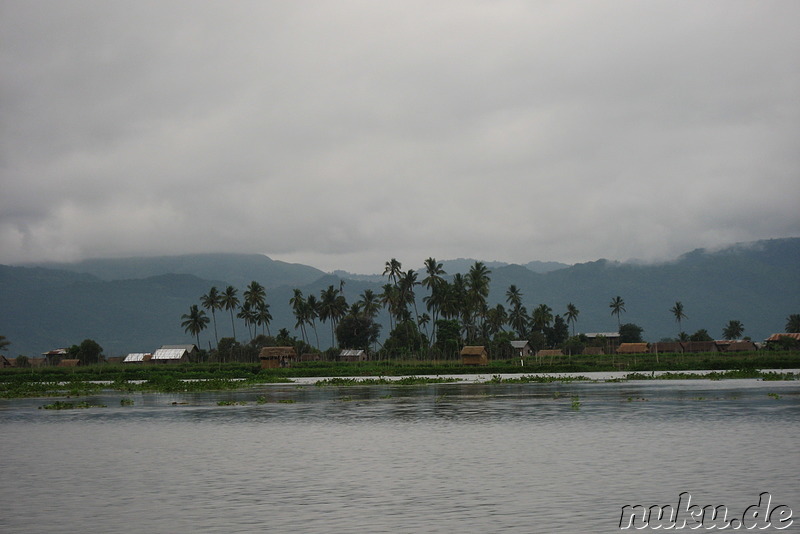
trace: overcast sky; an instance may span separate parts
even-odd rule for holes
[[[800,237],[800,2],[794,1],[348,1],[0,1],[0,263],[209,252],[254,252],[331,271],[380,272],[391,257],[415,269],[430,255],[440,260],[464,257],[522,263],[534,260],[669,259],[689,250],[765,238]]]

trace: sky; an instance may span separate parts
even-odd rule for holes
[[[800,235],[800,2],[763,0],[573,1],[216,1],[0,0],[0,264],[216,252],[263,253],[274,259],[357,273],[380,273],[390,258],[419,267],[427,257],[524,263],[534,260],[574,263],[599,259],[663,261],[697,248]]]

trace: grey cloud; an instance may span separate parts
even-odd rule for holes
[[[0,133],[0,262],[209,251],[259,252],[328,269],[380,270],[386,258],[403,256],[410,265],[429,257],[475,257],[523,262],[535,259],[584,262],[598,257],[664,259],[698,246],[800,234],[797,199],[800,40],[794,27],[800,8],[789,2],[549,2],[301,2],[78,2],[41,4],[14,0],[4,2],[0,19],[0,109],[3,117]]]

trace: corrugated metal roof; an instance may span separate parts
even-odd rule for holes
[[[511,341],[510,343],[513,348],[524,348],[530,342],[523,340],[521,341]]]
[[[340,352],[340,356],[359,356],[363,354],[365,350],[357,349],[344,349]]]
[[[162,348],[155,351],[153,355],[152,360],[178,360],[182,358],[186,354],[186,350],[182,348],[172,348],[168,349]]]
[[[141,362],[145,361],[147,356],[151,356],[151,353],[130,353],[123,359],[123,363],[130,362]]]

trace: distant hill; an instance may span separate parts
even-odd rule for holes
[[[341,286],[348,302],[354,302],[366,288],[379,293],[386,277],[346,278],[340,270],[334,276],[308,266],[278,262],[261,255],[206,254],[202,255],[116,260],[93,260],[59,267],[0,267],[0,331],[11,343],[8,354],[34,356],[49,349],[78,344],[85,338],[96,339],[110,357],[132,352],[151,351],[163,344],[194,342],[180,327],[181,317],[213,284],[219,288],[229,284],[241,290],[253,279],[265,286],[273,318],[272,333],[283,327],[293,330],[295,321],[288,303],[295,287],[307,295],[317,295],[329,285]],[[525,266],[491,262],[489,305],[506,304],[505,292],[512,283],[522,291],[524,304],[529,311],[543,302],[562,315],[571,301],[580,311],[575,330],[584,332],[616,330],[616,318],[611,316],[608,302],[619,294],[627,304],[621,320],[643,326],[645,338],[652,341],[677,335],[677,325],[669,309],[680,300],[687,316],[682,325],[687,334],[705,327],[713,337],[719,337],[728,320],[741,320],[746,334],[759,341],[774,332],[782,331],[789,314],[800,313],[800,238],[770,240],[733,246],[719,251],[695,250],[667,263],[648,265],[600,260],[538,273]],[[216,314],[220,337],[232,335],[231,316],[225,311]],[[317,323],[317,336],[323,350],[330,345],[330,325]],[[447,273],[466,272],[475,260],[460,260],[445,266]],[[238,339],[248,339],[244,323],[235,320]],[[213,340],[213,329],[201,333],[201,345]],[[424,288],[417,289],[418,309],[423,312]],[[388,319],[384,311],[381,317],[384,335],[388,333]]]
[[[91,274],[103,280],[138,279],[165,274],[190,274],[203,279],[223,280],[235,287],[243,287],[251,281],[257,280],[268,288],[284,285],[302,285],[312,282],[325,274],[323,271],[306,265],[294,264],[273,260],[263,254],[226,254],[220,253],[151,257],[141,257],[114,259],[92,259],[74,263],[46,263],[23,265]]]

